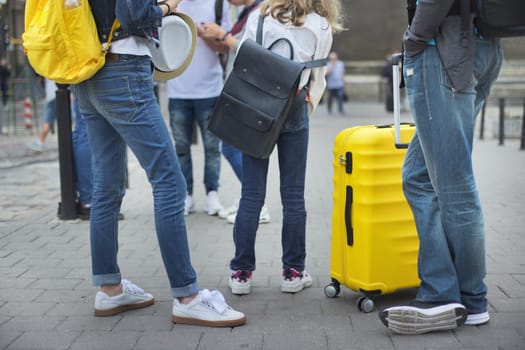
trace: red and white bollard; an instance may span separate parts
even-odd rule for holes
[[[30,98],[25,98],[23,105],[24,107],[24,124],[26,129],[31,129],[33,126],[33,106],[31,101]]]

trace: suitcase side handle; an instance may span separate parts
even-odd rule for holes
[[[409,143],[402,143],[400,133],[400,72],[403,56],[400,52],[396,54],[392,55],[392,65],[393,89],[394,111],[394,129],[395,147],[398,149],[404,149],[408,148]]]
[[[345,223],[347,239],[347,245],[352,246],[353,246],[354,240],[353,228],[352,221],[352,216],[353,194],[353,189],[351,186],[347,186],[346,189],[345,213]]]

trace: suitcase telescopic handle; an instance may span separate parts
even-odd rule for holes
[[[409,143],[402,143],[400,133],[400,74],[401,64],[404,56],[400,53],[392,54],[392,72],[393,82],[392,86],[393,90],[394,120],[394,129],[395,147],[399,149],[403,149],[408,148]]]

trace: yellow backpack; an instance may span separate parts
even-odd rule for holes
[[[105,55],[109,48],[114,30],[120,26],[116,18],[111,31],[106,48],[103,47],[99,39],[95,22],[88,0],[27,0],[25,10],[25,31],[22,36],[24,51],[33,69],[40,75],[61,84],[77,84],[92,77],[105,64]]]

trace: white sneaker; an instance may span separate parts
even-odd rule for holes
[[[269,223],[271,221],[271,217],[269,213],[268,208],[264,205],[261,209],[259,220],[259,224]],[[227,217],[226,219],[228,223],[233,224],[235,223],[237,213],[235,212]]]
[[[281,292],[294,293],[298,292],[306,288],[311,287],[313,282],[311,276],[305,271],[299,272],[293,268],[283,269],[282,275],[283,279],[281,283]]]
[[[110,297],[105,293],[101,291],[98,291],[95,298],[95,305],[94,312],[95,316],[110,316],[129,310],[143,308],[154,304],[154,297],[128,280],[123,279],[121,282],[122,288],[122,293],[118,295]]]
[[[414,301],[409,305],[394,306],[386,308],[379,312],[379,316],[384,325],[394,332],[400,334],[421,334],[436,331],[452,330],[463,324],[467,317],[467,311],[465,307],[458,303],[437,304]]]
[[[252,272],[248,271],[237,270],[232,273],[229,279],[229,286],[231,289],[232,294],[241,295],[249,294],[251,291],[251,278]]]
[[[178,299],[174,299],[172,314],[172,323],[196,325],[214,327],[230,327],[239,326],[245,324],[246,318],[244,314],[231,308],[226,302],[221,292],[217,291],[210,291],[206,289],[200,291],[194,300],[187,304],[181,304]]]
[[[472,326],[482,325],[488,323],[490,319],[489,313],[488,312],[484,312],[482,313],[472,314],[468,314],[466,320],[464,324],[467,325],[474,325]]]
[[[40,140],[36,140],[32,142],[27,144],[27,148],[36,152],[42,153],[45,150],[44,145]]]
[[[223,209],[218,212],[218,216],[221,218],[226,219],[231,215],[236,214],[236,213],[238,209],[238,202],[231,206]]]
[[[261,209],[259,220],[260,225],[261,224],[268,223],[272,220],[271,219],[268,209],[266,205],[264,205]]]
[[[236,214],[238,213],[234,213],[230,215],[226,217],[226,219],[229,224],[234,224],[236,219]]]
[[[187,194],[186,198],[185,199],[185,208],[184,215],[186,215],[186,216],[195,211],[195,207],[194,200],[192,195]]]
[[[224,209],[222,205],[219,200],[218,195],[216,191],[210,191],[207,196],[207,205],[206,207],[208,215],[213,216],[213,215],[217,215],[220,211]]]

